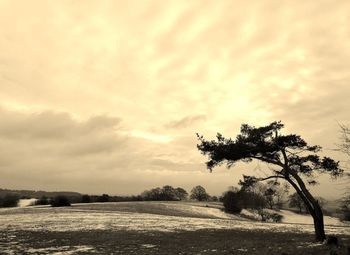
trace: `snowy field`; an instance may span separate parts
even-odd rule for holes
[[[30,207],[6,209],[0,209],[0,232],[5,234],[0,235],[0,249],[7,254],[16,254],[15,249],[19,247],[33,253],[46,253],[51,254],[54,250],[41,251],[37,250],[18,240],[17,235],[24,233],[40,234],[45,233],[46,235],[63,233],[67,233],[72,231],[86,233],[108,231],[112,232],[161,233],[173,233],[203,231],[228,231],[233,230],[271,232],[275,233],[312,234],[314,230],[311,217],[303,215],[298,215],[289,211],[280,211],[284,217],[285,223],[265,223],[252,221],[242,217],[224,213],[217,204],[207,204],[178,203],[133,202],[126,202],[122,203],[111,203],[79,204],[63,208],[39,207]],[[334,218],[329,217],[325,218],[327,234],[342,235],[350,235],[350,226]],[[79,254],[94,250],[89,245],[66,245],[58,247],[48,247],[44,249],[57,249],[65,254]]]
[[[193,231],[201,229],[225,229],[266,230],[278,232],[298,232],[313,233],[314,229],[312,223],[312,217],[305,215],[300,215],[283,209],[280,213],[284,216],[284,223],[271,223],[255,222],[239,216],[228,214],[218,208],[206,207],[202,205],[195,205],[184,203],[171,203],[131,202],[129,203],[81,204],[70,207],[53,208],[49,207],[34,207],[3,209],[0,210],[0,231],[22,230],[39,231],[68,231],[73,229],[78,231],[85,230],[121,230],[144,231],[160,231],[164,232],[181,231]],[[350,225],[341,222],[337,219],[325,216],[326,231],[330,234],[350,234]],[[143,208],[145,212],[149,211],[152,213],[136,212],[132,211],[136,209],[141,210],[137,207]]]

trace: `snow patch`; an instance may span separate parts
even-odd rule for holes
[[[33,205],[38,199],[32,198],[30,199],[20,199],[17,205],[19,207],[25,207]]]

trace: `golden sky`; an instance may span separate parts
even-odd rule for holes
[[[197,184],[202,184],[211,194],[219,194],[231,185],[235,185],[245,169],[254,169],[255,165],[244,165],[232,170],[218,169],[210,174],[205,168],[205,159],[196,149],[196,131],[211,139],[218,132],[234,137],[242,123],[261,125],[280,119],[286,124],[286,131],[300,134],[308,141],[331,150],[339,140],[339,123],[349,124],[350,94],[350,0],[288,1],[273,0],[253,1],[163,1],[77,1],[0,1],[0,187],[54,190],[71,190],[90,193],[135,194],[152,187],[166,185],[181,186],[189,190]],[[344,192],[343,185],[323,178],[316,191],[325,197],[338,195]],[[343,155],[324,150],[339,160],[345,159]]]

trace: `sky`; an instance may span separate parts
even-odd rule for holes
[[[350,125],[350,68],[350,2],[346,0],[292,1],[269,0],[257,1],[185,1],[146,1],[38,1],[0,0],[0,188],[47,190],[67,190],[93,194],[137,194],[147,189],[165,185],[179,186],[189,190],[200,183],[210,194],[219,195],[229,186],[236,185],[242,174],[252,171],[259,175],[265,171],[266,165],[240,164],[229,170],[222,166],[209,173],[205,166],[206,158],[197,151],[197,132],[210,139],[218,132],[228,137],[235,137],[242,123],[258,126],[280,119],[286,126],[284,133],[299,133],[308,143],[321,145],[325,153],[342,162],[348,158],[332,150],[340,140],[339,123]],[[317,187],[312,188],[316,194],[326,197],[341,196],[348,180],[329,181],[328,177],[322,176]]]

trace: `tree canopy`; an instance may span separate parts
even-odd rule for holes
[[[196,200],[200,201],[204,201],[208,200],[210,196],[209,195],[206,191],[203,186],[197,185],[199,186],[195,186],[191,191],[191,193],[190,198]]]
[[[213,140],[209,141],[205,140],[203,136],[197,135],[200,141],[198,148],[204,155],[208,155],[210,160],[206,163],[208,168],[211,170],[216,166],[220,165],[226,162],[228,167],[232,166],[238,161],[250,162],[255,159],[282,167],[282,171],[275,170],[276,177],[284,178],[287,176],[291,176],[291,172],[311,176],[317,171],[330,173],[333,176],[339,176],[343,170],[339,168],[339,163],[328,157],[320,158],[316,153],[320,152],[321,146],[310,146],[297,134],[283,135],[279,131],[285,126],[280,122],[274,122],[266,126],[257,128],[243,123],[241,130],[241,134],[237,135],[236,139],[226,138],[218,132],[217,136],[217,140]],[[283,168],[287,163],[291,171],[287,171]],[[306,153],[310,154],[304,155]]]

